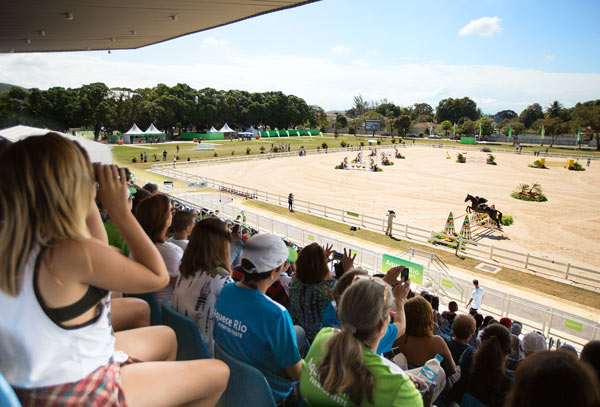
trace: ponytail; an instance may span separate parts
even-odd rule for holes
[[[375,381],[373,374],[370,371],[363,363],[363,343],[355,337],[346,325],[344,328],[330,339],[327,345],[327,351],[319,368],[319,379],[324,390],[331,394],[346,394],[352,403],[359,405],[366,399],[369,403],[373,403],[373,392]]]
[[[324,390],[330,394],[345,394],[353,404],[359,405],[365,400],[373,405],[373,395],[375,384],[375,379],[372,373],[363,363],[363,352],[367,342],[373,339],[388,320],[392,302],[391,289],[382,282],[361,278],[347,289],[343,295],[338,308],[339,317],[342,323],[342,330],[338,332],[328,341],[325,355],[321,361],[318,371],[319,380]]]

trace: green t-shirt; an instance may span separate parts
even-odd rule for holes
[[[106,230],[108,238],[108,243],[112,246],[118,248],[124,256],[129,257],[129,250],[127,245],[119,230],[117,228],[113,221],[109,219],[109,220],[104,223],[104,226]]]
[[[392,362],[375,353],[371,349],[363,347],[363,362],[375,377],[375,385],[373,396],[374,406],[423,407],[423,402],[419,392],[403,370]],[[341,394],[331,395],[323,390],[318,378],[318,367],[327,347],[327,341],[339,330],[331,328],[322,328],[312,344],[308,353],[303,362],[300,379],[300,391],[302,399],[308,406],[331,407],[344,407],[355,406],[346,396]],[[359,406],[369,406],[368,400],[364,400]]]

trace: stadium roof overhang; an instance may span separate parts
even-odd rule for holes
[[[215,0],[4,0],[0,4],[0,52],[35,52],[134,49],[228,24],[263,14],[313,2],[318,0],[239,0],[233,1]]]

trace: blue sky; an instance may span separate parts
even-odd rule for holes
[[[427,102],[434,106],[445,97],[471,96],[487,114],[510,108],[518,112],[536,101],[547,107],[555,99],[570,107],[577,102],[600,98],[600,26],[596,23],[600,12],[600,1],[517,1],[511,0],[387,1],[325,0],[319,2],[266,15],[137,50],[105,52],[0,55],[0,81],[28,87],[79,86],[83,83],[99,81],[111,86],[141,87],[184,82],[195,88],[240,89],[251,91],[279,90],[302,97],[310,104],[317,104],[328,110],[350,108],[353,95],[361,94],[368,100],[387,99],[399,105]]]

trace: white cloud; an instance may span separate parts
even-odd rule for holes
[[[470,96],[484,112],[489,113],[510,109],[520,112],[523,108],[535,102],[545,106],[558,99],[567,107],[579,102],[595,99],[600,92],[600,74],[585,73],[556,73],[494,65],[449,65],[435,62],[419,63],[392,63],[384,65],[362,66],[329,58],[306,57],[295,55],[267,53],[258,58],[238,52],[223,52],[215,50],[214,55],[191,58],[184,63],[155,61],[151,65],[143,60],[124,61],[125,54],[115,52],[111,55],[104,53],[66,53],[0,54],[0,82],[43,89],[54,86],[75,87],[94,82],[103,82],[112,87],[152,87],[161,82],[173,87],[176,83],[186,83],[196,89],[211,87],[218,89],[236,89],[258,92],[277,90],[304,98],[310,104],[318,104],[327,110],[350,108],[353,96],[360,93],[366,100],[377,100],[384,97],[397,104],[405,106],[418,102],[426,102],[435,107],[442,98]],[[263,60],[286,60],[286,70],[275,64],[264,64]]]
[[[338,54],[351,52],[351,48],[340,44],[338,44],[331,48],[331,50],[332,52]]]
[[[368,67],[369,65],[369,63],[364,59],[360,59],[353,61],[353,64],[360,67]]]
[[[550,61],[552,61],[556,59],[556,56],[551,54],[547,55],[546,55],[544,59]]]
[[[229,42],[227,40],[219,39],[216,38],[212,36],[211,36],[204,39],[203,39],[202,43],[209,46],[223,46],[228,45]]]
[[[490,36],[503,30],[501,25],[502,19],[496,16],[497,17],[483,17],[479,19],[470,21],[467,25],[461,28],[458,32],[459,35],[467,36],[468,35]]]

